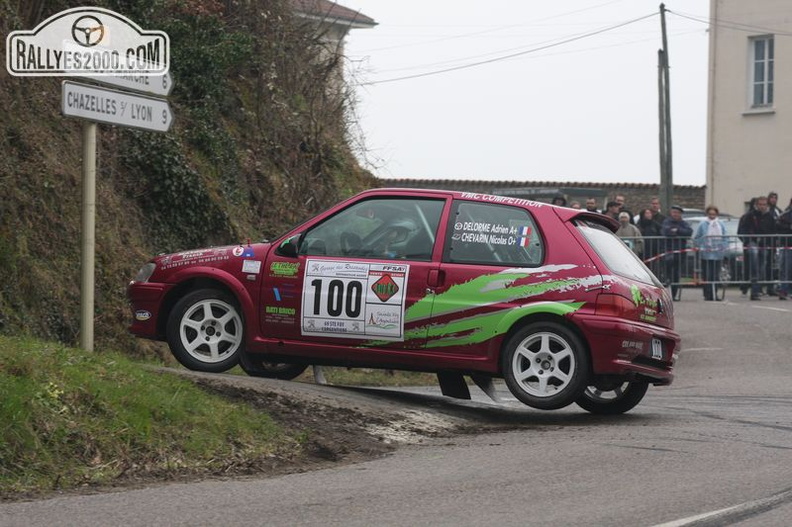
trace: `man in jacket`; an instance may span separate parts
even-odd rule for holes
[[[748,263],[751,286],[751,300],[760,300],[762,284],[759,282],[770,282],[771,277],[766,274],[767,269],[765,263],[771,256],[772,244],[769,235],[774,233],[775,227],[773,216],[769,213],[767,197],[761,196],[754,199],[754,207],[743,215],[739,220],[738,231],[749,259]]]
[[[666,285],[670,284],[671,288],[672,298],[677,301],[680,297],[679,292],[680,291],[681,269],[682,263],[685,257],[686,243],[694,231],[682,217],[683,208],[675,205],[670,208],[669,215],[663,222],[661,230],[661,234],[666,237],[666,248],[663,258],[666,270]]]
[[[779,277],[780,284],[779,289],[779,300],[787,300],[789,295],[792,278],[792,199],[786,210],[780,215],[776,225],[776,232],[780,235],[778,241],[781,248],[781,257]]]
[[[767,296],[775,296],[777,293],[774,286],[773,265],[774,257],[776,250],[775,238],[768,241],[773,243],[768,243],[765,251],[766,255],[764,266],[764,277],[772,282],[766,286]],[[767,197],[768,209],[767,213],[772,217],[773,221],[774,227],[778,225],[779,218],[783,211],[777,206],[778,198],[778,194],[772,190]],[[771,233],[776,234],[775,229]]]

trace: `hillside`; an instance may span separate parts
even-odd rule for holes
[[[373,177],[358,166],[347,143],[347,118],[351,96],[335,82],[339,59],[320,52],[317,30],[294,17],[283,1],[225,2],[210,0],[155,0],[147,3],[109,0],[92,4],[121,12],[143,27],[167,31],[171,42],[171,71],[176,84],[170,98],[176,121],[168,134],[130,131],[105,125],[99,127],[97,179],[96,284],[96,346],[120,348],[134,355],[149,355],[160,349],[126,335],[129,316],[125,298],[125,285],[147,258],[156,253],[270,237],[347,196],[377,183]],[[60,116],[60,78],[14,78],[0,71],[0,289],[0,335],[25,334],[74,345],[79,342],[81,165],[80,121]],[[30,2],[0,2],[0,26],[5,36],[14,29],[30,29],[49,16],[79,3],[37,0]]]

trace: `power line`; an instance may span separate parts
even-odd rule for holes
[[[487,53],[478,55],[419,65],[379,70],[379,73],[385,73],[401,71],[417,70],[468,60],[499,54],[517,49],[524,49],[524,45],[514,48]],[[623,41],[621,42],[594,47],[587,47],[584,49],[580,49],[540,55],[542,57],[564,54],[577,53],[602,49],[618,47],[632,44],[646,42],[657,38],[653,31],[651,37]],[[672,36],[686,35],[699,32],[701,30],[697,29],[673,33]],[[554,40],[546,42],[556,42]]]
[[[436,75],[453,71],[471,68],[517,57],[570,43],[594,36],[626,26],[658,15],[656,13],[652,13],[647,15],[626,21],[618,24],[575,36],[553,43],[510,54],[490,59],[457,66],[423,73],[364,83],[361,85],[365,86],[381,84]]]
[[[746,24],[720,19],[711,19],[683,13],[667,10],[667,12],[682,18],[709,25],[713,25],[718,27],[740,31],[770,33],[777,35],[792,36],[792,32],[782,31],[771,28]]]
[[[430,44],[445,41],[452,40],[489,33],[500,31],[511,28],[524,26],[522,24],[513,24],[509,25],[505,25],[474,32],[457,35],[452,35],[427,41],[416,42],[391,46],[373,49],[361,52],[363,54],[379,51]],[[537,20],[533,23],[542,22],[575,14],[582,12],[600,8],[607,5],[623,1],[624,0],[610,0],[610,1],[573,11],[567,12]]]

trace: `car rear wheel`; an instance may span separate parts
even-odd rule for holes
[[[643,381],[634,381],[630,382],[617,382],[612,385],[596,386],[589,386],[575,402],[578,406],[592,413],[602,415],[615,415],[624,413],[632,409],[642,400],[648,389],[648,383]]]
[[[166,331],[167,340],[172,353],[179,362],[187,368],[196,371],[218,373],[226,371],[237,364],[244,341],[244,328],[241,312],[234,298],[227,293],[213,289],[200,289],[187,294],[176,303],[168,319]]]
[[[299,376],[307,369],[308,365],[272,362],[258,358],[255,354],[243,353],[240,354],[239,361],[240,366],[249,376],[267,378],[273,378],[285,380],[291,380]]]
[[[502,368],[505,381],[512,394],[523,403],[534,408],[549,410],[565,407],[575,401],[586,387],[589,375],[589,359],[587,349],[581,340],[573,331],[561,324],[552,322],[538,322],[527,325],[516,332],[506,343],[502,357]]]

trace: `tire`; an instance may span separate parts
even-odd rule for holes
[[[267,378],[272,378],[284,380],[291,380],[299,376],[307,369],[308,365],[301,364],[279,363],[265,361],[255,355],[242,352],[239,357],[239,365],[248,376]]]
[[[644,397],[648,389],[648,383],[643,381],[634,381],[630,382],[617,383],[612,386],[599,387],[590,385],[576,401],[578,406],[591,413],[601,415],[616,415],[625,413],[635,407]]]
[[[562,324],[551,322],[536,322],[519,329],[505,344],[502,355],[502,370],[505,381],[512,394],[523,403],[537,409],[550,410],[562,408],[574,402],[581,395],[589,380],[590,362],[586,346],[574,332]]]
[[[171,352],[182,365],[191,370],[215,373],[227,371],[238,363],[239,356],[244,347],[244,321],[236,300],[230,294],[214,289],[202,289],[188,293],[176,303],[168,319],[166,330],[166,336]]]

